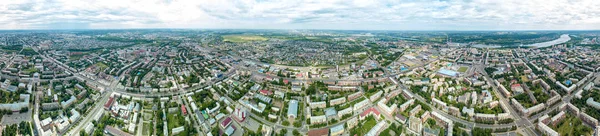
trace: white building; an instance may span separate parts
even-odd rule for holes
[[[558,132],[554,131],[554,130],[547,126],[543,123],[542,122],[538,122],[537,125],[539,131],[540,129],[540,133],[541,131],[544,135],[551,136],[559,136]]]
[[[590,99],[589,97],[586,101],[586,104],[590,106],[595,108],[596,109],[600,110],[600,103],[595,101],[594,100],[594,99],[590,97]]]
[[[310,123],[313,124],[318,124],[325,123],[327,120],[325,115],[320,115],[322,116],[311,116],[310,119]]]
[[[365,136],[376,136],[382,131],[385,129],[386,122],[385,121],[381,121],[379,122],[366,133]]]

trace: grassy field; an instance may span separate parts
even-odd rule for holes
[[[84,56],[88,54],[86,53],[82,53],[84,54],[73,54],[69,56],[69,60],[78,60],[82,58]]]
[[[105,64],[101,62],[99,62],[95,64],[100,70],[104,70],[105,69],[109,67]]]
[[[458,70],[458,72],[466,72],[468,69],[468,67],[460,67]]]
[[[260,41],[265,41],[269,39],[261,36],[253,35],[222,35],[223,41],[234,42],[243,42]]]
[[[182,122],[183,117],[181,117],[182,115],[178,113],[176,114],[171,113],[167,114],[167,122],[169,132],[171,129],[172,131],[172,129],[183,125]]]
[[[27,73],[32,73],[39,72],[39,70],[33,67],[29,68],[25,70],[23,71]]]
[[[151,128],[149,127],[152,127],[150,123],[143,123],[143,129],[142,134],[145,135],[150,135],[151,132],[150,131]]]
[[[582,121],[578,118],[570,115],[566,115],[568,116],[560,122],[560,123],[555,126],[552,126],[550,127],[557,131],[560,135],[565,136],[572,136],[587,135],[591,135],[592,129],[584,125]]]
[[[526,77],[528,76],[521,76],[520,79],[521,77],[521,81],[525,82],[529,82],[528,78]]]
[[[370,116],[371,117],[368,117],[366,122],[365,122],[361,128],[362,128],[363,135],[367,133],[372,128],[377,124],[377,122],[374,117]]]

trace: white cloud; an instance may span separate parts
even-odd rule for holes
[[[433,30],[438,29],[449,30],[500,29],[600,29],[600,1],[596,0],[434,0],[302,0],[19,0],[17,1],[7,1],[0,3],[0,29],[52,29],[75,28],[264,28],[287,29],[379,29],[402,30]]]

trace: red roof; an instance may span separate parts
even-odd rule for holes
[[[232,120],[230,117],[227,117],[221,124],[221,126],[225,128],[226,127],[228,127]]]
[[[104,106],[106,109],[110,108],[114,101],[114,98],[112,97],[110,97],[108,101],[106,101],[108,102],[104,104]]]
[[[372,108],[369,108],[360,114],[361,117],[364,117],[370,114],[380,115],[380,112],[376,109],[374,107],[370,107]]]
[[[289,80],[285,79],[283,80],[284,84],[288,84],[289,82]]]
[[[329,129],[327,128],[322,128],[324,129],[311,130],[308,132],[308,136],[325,136],[329,135]]]
[[[273,93],[271,91],[265,90],[260,90],[260,93],[264,95],[270,95]]]
[[[185,105],[183,105],[182,103],[181,108],[183,115],[187,115],[187,111]]]

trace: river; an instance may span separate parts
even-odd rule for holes
[[[557,39],[550,41],[545,42],[537,43],[526,45],[523,46],[538,48],[542,47],[546,47],[554,45],[561,44],[568,42],[568,41],[571,40],[570,36],[568,34],[564,34],[562,35]]]
[[[563,34],[557,39],[550,41],[543,42],[531,44],[526,45],[522,45],[522,46],[529,47],[538,48],[542,47],[546,47],[554,45],[561,44],[568,42],[570,40],[571,40],[570,36],[567,34]],[[475,44],[477,45],[472,45],[472,47],[479,48],[500,48],[504,46],[496,45],[491,45],[479,44]]]

